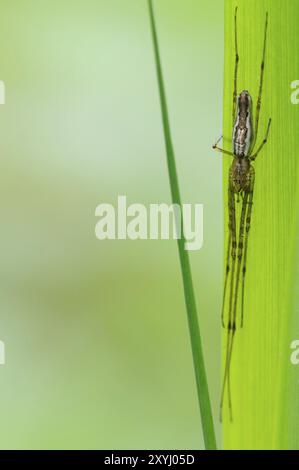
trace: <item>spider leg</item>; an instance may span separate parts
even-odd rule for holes
[[[230,225],[229,223],[229,235],[227,248],[226,265],[225,279],[223,293],[222,309],[221,320],[223,328],[225,328],[224,316],[225,304],[226,296],[227,284],[230,271],[230,261],[231,241],[232,239]]]
[[[219,147],[218,146],[216,143],[214,146],[213,144],[213,149],[219,152],[233,157],[235,156],[234,153],[223,149]]]
[[[232,324],[232,306],[233,302],[234,280],[235,267],[236,251],[236,225],[235,202],[235,195],[232,187],[229,184],[229,216],[230,224],[231,246],[231,252],[232,264],[230,286],[229,311],[228,327],[227,338],[227,348],[226,355],[225,368],[222,386],[221,398],[220,407],[220,421],[222,421],[222,413],[225,391],[227,380],[228,382],[229,374],[230,355],[231,347],[231,341],[233,337]],[[230,393],[230,384],[228,384],[228,390]],[[230,395],[229,397],[229,403],[231,403]]]
[[[254,188],[254,172],[252,167],[251,182],[251,186],[249,194],[248,202],[248,206],[246,218],[245,238],[244,251],[244,256],[242,274],[242,286],[241,321],[241,328],[243,327],[244,319],[244,309],[245,287],[245,280],[246,270],[247,266],[246,265],[247,261],[248,241],[251,222],[251,218],[253,202]]]
[[[238,248],[238,252],[237,259],[238,259],[236,279],[235,290],[233,309],[233,323],[232,327],[234,331],[236,328],[237,305],[238,299],[239,285],[241,269],[243,255],[244,239],[245,226],[245,222],[247,207],[247,203],[249,194],[248,191],[245,191],[243,200],[242,205],[242,209],[241,214],[239,231]]]
[[[254,161],[264,146],[267,142],[270,130],[272,119],[271,121],[271,117],[268,122],[268,124],[266,134],[264,139],[260,145],[259,146],[255,153],[249,157],[251,161]]]
[[[233,157],[235,156],[234,153],[223,149],[219,147],[218,146],[219,143],[223,138],[222,134],[219,139],[217,141],[213,146],[212,148],[215,150],[216,150],[222,153]]]
[[[228,384],[228,403],[230,419],[231,423],[233,421],[233,417],[232,400],[231,388],[230,371],[231,361],[233,346],[234,342],[234,338],[236,329],[234,328],[232,328],[231,337],[230,348],[229,352],[228,365],[228,380],[227,378]]]
[[[232,118],[232,124],[234,127],[236,116],[236,112],[237,92],[238,72],[239,57],[238,50],[238,46],[237,25],[237,15],[238,7],[236,7],[235,10],[235,16],[234,20],[235,30],[235,59],[234,80],[234,86],[233,97]]]
[[[227,286],[230,270],[230,258],[231,250],[232,238],[232,234],[233,226],[235,225],[234,214],[233,208],[231,208],[231,197],[232,199],[231,192],[230,184],[229,182],[228,199],[229,221],[229,235],[227,248],[226,265],[226,269],[224,286],[223,293],[222,312],[221,316],[222,326],[225,327],[224,317],[225,305]]]
[[[256,108],[255,127],[254,128],[255,132],[253,141],[252,146],[252,152],[255,146],[258,134],[259,122],[259,120],[261,105],[263,87],[264,75],[265,64],[266,48],[267,42],[268,20],[268,13],[266,13],[266,17],[264,35],[264,39],[263,50],[261,66],[260,71],[260,78],[259,91],[257,103]]]
[[[231,329],[228,329],[227,334],[226,358],[225,363],[225,368],[221,394],[220,411],[220,422],[222,422],[223,405],[224,401],[225,389],[227,380],[229,376],[229,359],[231,347],[230,348],[231,338]],[[230,401],[231,403],[230,396],[230,385],[228,380],[229,403]]]
[[[227,372],[228,382],[228,395],[230,416],[230,420],[233,421],[232,404],[231,396],[230,377],[230,370],[232,355],[234,340],[236,329],[237,302],[238,298],[239,283],[243,252],[244,231],[245,227],[245,217],[247,208],[248,192],[245,192],[243,198],[241,215],[240,222],[239,234],[238,245],[238,261],[236,279],[234,297],[233,308],[232,312],[231,339],[229,347]]]

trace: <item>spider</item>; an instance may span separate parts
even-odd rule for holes
[[[232,137],[232,152],[218,147],[221,137],[212,148],[224,154],[234,157],[229,170],[228,193],[229,232],[228,238],[227,256],[221,319],[223,328],[227,328],[227,346],[225,367],[222,388],[220,408],[220,421],[222,421],[222,413],[226,384],[228,388],[228,400],[230,420],[233,421],[230,380],[230,369],[236,326],[239,286],[242,279],[241,316],[240,326],[243,327],[244,313],[244,295],[248,242],[252,211],[255,176],[255,171],[252,164],[267,142],[271,124],[271,118],[269,119],[265,136],[260,144],[256,149],[263,87],[267,38],[268,22],[268,12],[266,16],[263,47],[258,98],[256,106],[255,119],[255,126],[252,125],[252,99],[249,91],[243,90],[237,97],[237,91],[239,56],[238,51],[237,17],[238,7],[235,8],[234,23],[235,60],[232,117],[233,132]],[[228,321],[226,326],[224,317],[226,294],[229,277],[230,282]],[[241,212],[239,218],[239,231],[237,239],[236,203],[239,202],[240,196],[242,200]]]

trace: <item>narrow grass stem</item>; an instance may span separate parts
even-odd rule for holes
[[[216,441],[206,374],[199,326],[194,292],[189,259],[188,253],[185,249],[185,240],[182,229],[182,235],[178,242],[178,247],[184,290],[190,336],[198,398],[201,416],[203,435],[206,449],[216,449]],[[153,9],[152,0],[148,0],[153,41],[159,90],[163,125],[170,185],[173,204],[178,204],[181,208],[181,201],[177,176],[174,151],[172,143],[164,85],[158,42]]]

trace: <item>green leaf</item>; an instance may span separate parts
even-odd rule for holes
[[[299,411],[298,400],[298,374],[290,363],[290,341],[299,337],[299,325],[296,310],[299,301],[295,268],[299,245],[296,239],[298,204],[298,164],[299,106],[291,103],[291,83],[299,78],[299,37],[298,33],[299,3],[293,0],[282,2],[278,0],[226,0],[225,5],[225,72],[224,95],[224,146],[230,150],[232,130],[231,117],[234,69],[234,10],[238,5],[239,71],[238,92],[244,89],[249,90],[253,99],[253,113],[255,109],[258,92],[265,17],[267,10],[269,14],[269,24],[264,83],[258,141],[263,140],[269,116],[273,119],[268,143],[254,163],[256,175],[253,211],[249,239],[245,295],[245,313],[243,329],[237,328],[232,361],[231,377],[234,420],[230,423],[227,408],[227,396],[224,405],[224,448],[229,449],[266,449],[299,448],[299,438],[294,431],[298,426]],[[224,181],[225,229],[227,234],[228,217],[227,198],[228,171],[232,158],[224,156]],[[224,329],[223,358],[226,353],[226,333]]]
[[[178,241],[179,256],[180,260],[183,282],[188,321],[196,382],[202,421],[202,426],[205,444],[207,449],[216,449],[216,442],[209,394],[205,368],[197,312],[189,260],[188,253],[185,249],[185,240],[182,236]],[[148,0],[152,33],[159,89],[165,142],[170,185],[173,204],[177,204],[181,207],[181,202],[174,153],[171,136],[166,98],[157,36],[152,1]]]

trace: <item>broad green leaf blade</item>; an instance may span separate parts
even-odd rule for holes
[[[298,319],[294,322],[294,304],[298,297],[294,302],[295,282],[294,264],[298,253],[298,244],[295,238],[297,227],[296,222],[298,207],[298,164],[299,106],[291,103],[291,83],[299,77],[299,37],[298,33],[299,5],[296,0],[250,0],[225,0],[225,73],[224,96],[224,144],[227,149],[231,148],[232,123],[231,116],[233,89],[234,57],[234,10],[238,5],[239,72],[238,91],[249,90],[253,98],[253,112],[257,101],[263,41],[265,14],[269,12],[269,27],[265,69],[265,74],[258,142],[264,138],[268,119],[272,116],[272,126],[268,143],[254,164],[256,173],[253,212],[249,240],[245,295],[245,308],[244,327],[236,332],[231,374],[234,421],[230,424],[227,411],[227,398],[224,404],[224,448],[229,449],[274,449],[299,447],[299,438],[288,430],[296,429],[299,416],[298,399],[294,403],[294,396],[298,391],[294,385],[294,366],[290,366],[290,340],[299,337]],[[225,229],[227,234],[228,217],[227,200],[228,169],[232,158],[224,156],[224,183]],[[224,330],[223,353],[225,358],[226,334]]]

